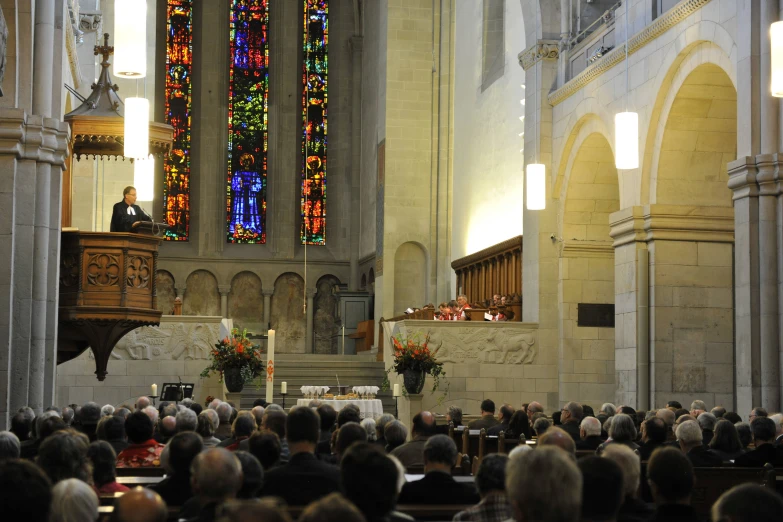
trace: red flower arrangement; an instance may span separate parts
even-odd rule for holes
[[[237,329],[233,329],[230,337],[225,338],[215,345],[210,354],[210,363],[201,373],[201,377],[206,377],[215,372],[219,373],[221,382],[222,382],[224,370],[231,368],[239,368],[247,383],[265,370],[265,364],[262,358],[262,352],[259,345],[254,345],[247,337],[247,329],[241,332]]]
[[[420,371],[432,376],[434,380],[432,392],[439,388],[440,377],[445,377],[443,363],[438,362],[435,356],[439,348],[431,351],[429,347],[430,335],[423,336],[423,341],[421,334],[415,334],[407,338],[399,334],[391,338],[393,345],[393,362],[387,373],[393,371],[401,375],[407,370]],[[388,387],[388,380],[383,384]]]

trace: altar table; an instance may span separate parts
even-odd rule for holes
[[[383,409],[382,400],[378,399],[365,400],[361,399],[333,400],[328,399],[324,400],[322,399],[319,401],[323,404],[328,404],[334,408],[338,412],[344,407],[349,404],[356,404],[360,409],[360,416],[362,419],[367,418],[375,419],[383,414]],[[297,406],[308,406],[312,399],[297,399]]]

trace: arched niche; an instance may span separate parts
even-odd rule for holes
[[[340,283],[339,279],[332,275],[327,275],[320,278],[316,284],[317,291],[314,300],[314,315],[313,319],[314,333],[314,353],[329,354],[334,354],[338,353],[339,328],[336,317],[338,304],[338,300],[333,291],[334,286]]]
[[[266,327],[263,323],[263,300],[261,279],[255,274],[247,271],[243,271],[234,276],[231,282],[230,292],[228,298],[228,317],[232,319],[235,327],[241,329],[247,329],[251,332],[258,333],[265,331]]]
[[[407,242],[400,245],[395,253],[394,264],[394,315],[402,314],[407,307],[423,307],[427,301],[427,255],[425,251],[419,244],[412,242]]]
[[[173,311],[174,301],[176,297],[175,280],[173,276],[170,272],[163,270],[156,270],[156,277],[157,309],[165,315],[170,315]]]
[[[298,274],[290,273],[284,273],[277,278],[274,285],[274,293],[271,300],[271,310],[270,317],[271,327],[276,333],[276,344],[275,349],[276,353],[305,353],[305,343],[306,317],[304,311],[304,280]]]
[[[220,316],[221,314],[220,298],[217,280],[211,272],[204,270],[197,270],[190,274],[186,280],[186,289],[183,301],[183,315]]]

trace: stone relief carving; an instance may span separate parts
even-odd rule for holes
[[[432,350],[438,350],[437,355],[438,361],[463,364],[468,363],[499,364],[533,364],[537,355],[538,348],[534,331],[521,331],[517,329],[491,328],[434,328],[429,331]]]
[[[112,352],[112,358],[122,360],[207,360],[210,351],[219,338],[219,324],[179,323],[174,323],[163,323],[157,327],[144,327],[133,330],[119,341]]]
[[[99,32],[101,26],[102,18],[102,13],[91,13],[83,12],[79,14],[79,29],[85,33],[90,32]]]
[[[518,56],[519,63],[526,71],[538,62],[545,59],[550,60],[557,60],[560,52],[559,46],[559,42],[554,40],[540,40],[534,45],[522,52]]]

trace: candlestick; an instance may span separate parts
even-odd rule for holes
[[[157,384],[152,384],[151,387],[151,395],[153,396],[157,396]]]
[[[275,330],[268,330],[267,353],[267,373],[266,396],[267,403],[273,403],[273,394],[274,372],[274,356],[275,334]]]
[[[345,355],[345,327],[343,324],[342,329],[342,355]]]
[[[400,385],[399,383],[395,383],[393,389],[393,397],[397,397],[401,396],[401,390]]]
[[[288,382],[285,381],[281,382],[281,386],[280,391],[283,395],[287,394],[287,383]]]

